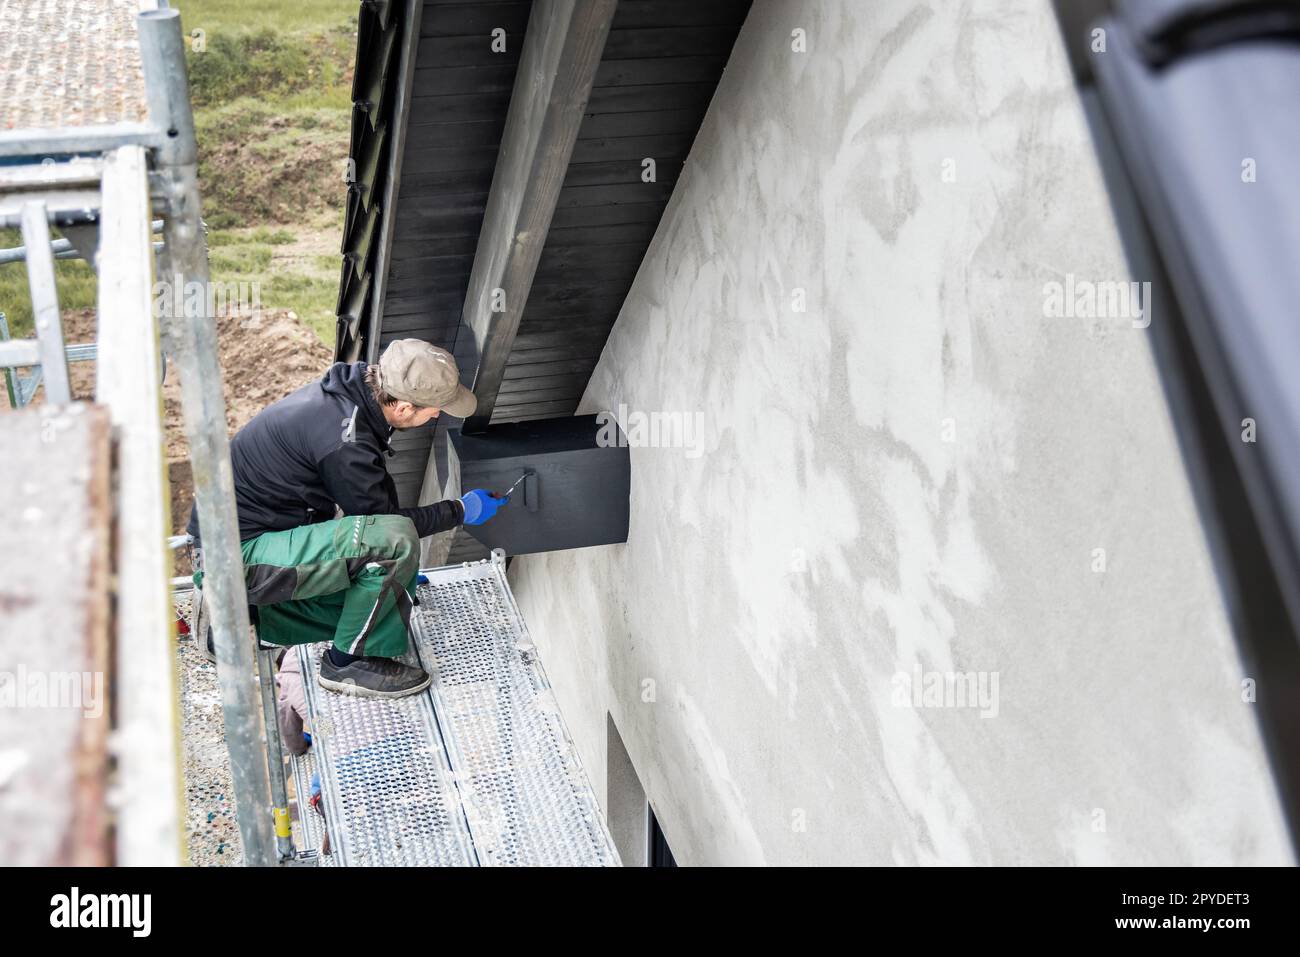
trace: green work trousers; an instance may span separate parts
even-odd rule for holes
[[[408,629],[419,565],[419,539],[411,519],[390,515],[348,517],[265,534],[241,543],[249,604],[257,606],[259,635],[263,641],[285,645],[331,640],[340,651],[361,656],[398,657],[408,649]]]

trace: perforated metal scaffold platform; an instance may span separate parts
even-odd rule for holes
[[[396,700],[358,698],[327,692],[316,681],[323,645],[301,646],[315,766],[320,778],[331,851],[320,862],[347,866],[368,865],[498,866],[503,865],[619,865],[618,855],[505,578],[504,556],[497,552],[491,560],[423,571],[429,582],[420,586],[412,626],[419,663],[434,676],[427,692]],[[314,820],[303,831],[309,841],[320,839]],[[299,795],[303,795],[304,764],[297,773]]]

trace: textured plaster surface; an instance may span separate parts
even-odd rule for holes
[[[1186,864],[1291,862],[1290,851],[1235,650],[1146,338],[1129,320],[1044,317],[1047,282],[1130,281],[1088,134],[1048,4],[1021,0],[964,3],[758,2],[746,24],[674,196],[579,409],[703,413],[700,449],[632,448],[632,523],[628,544],[518,558],[510,577],[596,789],[603,792],[609,712],[678,860],[686,864]],[[918,674],[974,673],[997,707],[915,706],[909,684]],[[806,53],[791,50],[794,29],[806,30]]]

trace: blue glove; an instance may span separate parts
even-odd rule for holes
[[[494,516],[499,508],[503,506],[509,500],[508,496],[504,498],[497,498],[487,491],[482,489],[475,489],[462,496],[461,501],[464,507],[464,525],[480,525],[486,522]]]

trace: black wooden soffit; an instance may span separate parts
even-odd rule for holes
[[[466,295],[457,353],[472,351],[477,354],[470,381],[480,405],[462,428],[468,433],[483,431],[488,425],[577,138],[617,5],[615,0],[539,0],[533,5],[520,53],[520,60]],[[504,303],[498,302],[493,290],[510,290]]]

